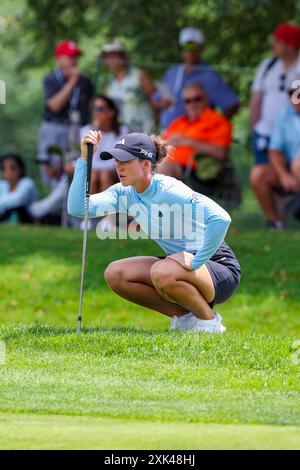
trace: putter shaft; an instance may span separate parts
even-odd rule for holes
[[[81,330],[82,313],[83,293],[84,282],[85,266],[86,252],[87,244],[88,224],[89,204],[90,198],[91,176],[92,163],[93,151],[93,145],[88,142],[88,153],[87,170],[87,174],[85,196],[85,208],[84,229],[82,258],[81,281],[80,290],[79,309],[78,314],[77,332],[78,334]]]

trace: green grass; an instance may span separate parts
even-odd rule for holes
[[[76,326],[80,280],[82,242],[82,233],[77,231],[43,228],[1,226],[0,236],[1,295],[0,312],[0,323],[15,322],[38,323],[54,325]],[[241,262],[242,270],[242,281],[234,297],[228,302],[218,308],[228,328],[243,331],[251,329],[260,333],[285,334],[300,334],[300,292],[299,288],[300,274],[297,250],[300,240],[300,232],[290,231],[283,233],[268,233],[264,230],[242,230],[234,226],[230,231],[227,239]],[[160,315],[125,301],[108,289],[103,277],[104,268],[113,260],[124,257],[147,254],[162,254],[161,249],[149,240],[113,240],[99,241],[94,233],[89,233],[84,300],[84,325],[95,325],[155,328],[168,327],[168,320]]]
[[[299,447],[300,432],[299,428],[290,426],[230,425],[224,425],[193,423],[160,422],[98,418],[94,417],[29,415],[0,414],[0,437],[2,449],[66,449],[158,449],[267,449],[291,449]],[[14,435],[13,442],[10,436]]]
[[[103,279],[103,269],[113,259],[142,254],[157,254],[161,252],[151,241],[99,241],[93,233],[89,234],[84,309],[84,329],[80,335],[75,335],[81,260],[82,233],[68,230],[1,226],[0,283],[0,338],[6,345],[6,363],[0,366],[0,448],[167,448],[171,449],[214,448],[300,448],[300,366],[292,362],[293,343],[300,335],[299,259],[297,255],[300,233],[292,230],[284,233],[267,233],[261,230],[242,230],[237,223],[230,231],[228,240],[241,262],[243,273],[242,283],[233,299],[218,308],[228,329],[224,336],[170,333],[168,320],[156,313],[124,301],[108,290]]]

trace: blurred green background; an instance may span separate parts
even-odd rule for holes
[[[0,154],[7,151],[19,151],[29,160],[36,156],[37,134],[42,112],[42,78],[54,67],[53,48],[60,39],[69,38],[78,41],[84,52],[80,66],[96,83],[98,92],[102,90],[107,79],[107,74],[98,58],[104,42],[116,37],[125,43],[133,61],[145,69],[155,79],[159,79],[169,65],[181,61],[178,46],[178,31],[185,26],[195,26],[203,29],[206,39],[205,60],[221,71],[225,79],[230,82],[241,98],[243,106],[235,121],[235,135],[244,146],[248,141],[247,106],[250,86],[256,66],[269,52],[269,42],[270,34],[277,24],[284,21],[300,21],[300,2],[293,0],[282,2],[275,0],[211,0],[199,3],[194,0],[153,0],[149,3],[138,0],[56,0],[0,0],[0,48],[1,58],[0,79],[6,82],[6,105],[0,105]]]

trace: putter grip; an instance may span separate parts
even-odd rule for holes
[[[87,169],[86,191],[86,197],[90,197],[91,179],[92,164],[93,150],[93,144],[89,143],[87,144],[88,148]]]

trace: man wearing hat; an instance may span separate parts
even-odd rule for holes
[[[254,157],[254,167],[251,172],[250,179],[253,190],[268,220],[268,227],[272,229],[281,229],[283,226],[282,221],[275,218],[272,201],[268,195],[267,187],[263,182],[268,181],[270,174],[269,152],[270,140],[278,113],[289,104],[289,98],[288,91],[293,81],[299,78],[300,70],[300,61],[299,57],[300,41],[300,27],[296,25],[287,23],[282,23],[277,26],[272,35],[273,39],[272,50],[273,48],[273,57],[265,60],[260,64],[258,71],[252,86],[252,92],[250,100],[250,121],[252,129],[252,141]]]
[[[224,82],[220,74],[214,70],[202,60],[202,54],[204,47],[204,37],[202,31],[196,28],[191,27],[187,27],[181,30],[179,37],[179,43],[182,54],[183,64],[175,65],[171,66],[167,71],[164,76],[160,91],[154,94],[153,98],[156,108],[161,111],[160,118],[160,122],[162,129],[166,129],[175,118],[184,114],[184,106],[182,98],[182,91],[188,83],[200,83],[205,89],[209,98],[209,107],[219,107],[227,117],[231,117],[238,109],[240,104],[238,98],[231,88]]]
[[[47,148],[52,145],[59,145],[65,152],[70,146],[70,130],[72,125],[79,127],[89,122],[89,109],[94,90],[90,79],[82,74],[77,65],[78,56],[82,53],[78,46],[73,41],[65,40],[56,45],[55,56],[58,67],[44,78],[44,111],[43,115],[44,119],[40,130],[39,139],[38,157],[42,160],[47,160]]]

